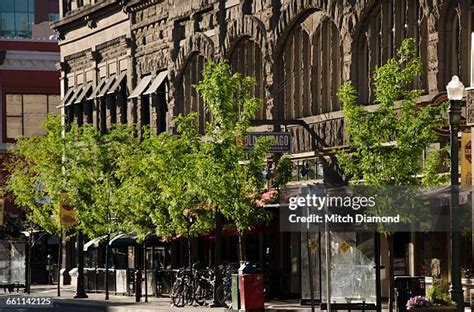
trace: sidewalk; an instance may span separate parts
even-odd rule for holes
[[[147,303],[144,302],[144,296],[141,303],[135,303],[135,297],[131,296],[116,295],[110,294],[110,300],[105,302],[105,293],[88,293],[88,299],[73,299],[75,292],[75,288],[70,286],[63,286],[61,289],[61,297],[57,297],[57,285],[33,285],[29,297],[46,297],[51,298],[54,303],[55,309],[40,310],[42,311],[91,312],[147,312],[151,311],[174,312],[186,312],[190,311],[197,312],[227,312],[231,310],[223,308],[214,308],[197,306],[191,307],[187,306],[183,308],[172,307],[170,298],[164,297],[158,298],[150,296]],[[311,312],[310,306],[301,306],[298,300],[272,300],[265,303],[265,311],[270,312]],[[0,298],[7,296],[12,297],[18,296],[22,297],[29,296],[23,293],[11,293],[11,294],[0,292]],[[388,312],[387,306],[384,304],[382,312]],[[0,312],[7,311],[13,311],[0,308]],[[316,311],[321,312],[319,306],[316,306]],[[30,310],[40,312],[38,308]],[[470,312],[470,309],[466,308],[465,311]],[[358,310],[351,310],[355,312]]]
[[[141,303],[135,303],[135,297],[131,296],[115,295],[111,292],[108,301],[105,300],[105,293],[88,293],[88,298],[84,299],[73,299],[75,292],[75,287],[65,286],[61,287],[61,297],[57,297],[57,285],[33,285],[31,288],[31,294],[19,293],[15,292],[11,294],[0,292],[0,298],[7,296],[10,297],[27,297],[46,297],[51,298],[56,309],[49,309],[53,311],[80,312],[84,311],[91,312],[133,312],[160,311],[183,312],[191,310],[198,312],[225,312],[226,308],[193,307],[177,308],[171,306],[170,299],[165,297],[161,298],[151,297],[148,298],[148,303],[144,302],[144,296]],[[0,308],[0,312],[5,311]],[[32,311],[38,311],[37,309]]]

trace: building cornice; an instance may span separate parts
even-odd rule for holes
[[[83,8],[76,10],[57,21],[51,24],[51,28],[58,33],[58,39],[61,40],[64,38],[64,33],[70,30],[86,26],[93,28],[96,26],[96,22],[104,16],[122,9],[124,11],[129,0],[102,0],[104,1],[95,4],[91,6],[87,6]]]

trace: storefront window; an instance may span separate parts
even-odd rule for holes
[[[34,7],[34,1],[28,0],[2,0],[0,3],[0,11],[1,15],[0,22],[0,36],[9,37],[32,38],[32,26],[35,22]]]
[[[6,135],[8,139],[15,139],[19,137],[30,137],[36,135],[41,135],[45,133],[40,126],[41,122],[46,118],[48,114],[59,114],[59,109],[56,108],[60,99],[58,95],[35,95],[7,94],[6,97],[6,111],[7,131]]]

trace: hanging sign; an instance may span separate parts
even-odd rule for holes
[[[462,133],[461,142],[461,185],[465,186],[472,184],[472,153],[471,136],[471,132],[467,133]]]
[[[269,137],[273,138],[273,143],[270,147],[268,152],[273,153],[291,152],[291,133],[287,132],[250,132],[245,137],[245,148],[249,149],[253,148],[259,138],[264,137]]]
[[[61,225],[75,225],[76,223],[76,212],[75,210],[70,204],[68,193],[64,192],[61,192],[60,197],[60,217]]]
[[[3,226],[4,224],[4,200],[2,197],[0,200],[0,226]]]

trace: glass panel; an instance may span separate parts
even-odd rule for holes
[[[28,12],[28,0],[15,0],[15,11],[18,12]]]
[[[323,178],[324,176],[324,167],[322,163],[318,161],[317,164],[317,174],[318,178]]]
[[[321,254],[320,249],[320,234],[312,232],[310,233],[302,232],[301,235],[301,291],[302,289],[301,298],[303,300],[311,300],[310,283],[310,269],[309,262],[311,261],[311,274],[313,277],[313,288],[314,300],[318,301],[321,300],[321,296],[320,261]],[[308,256],[308,250],[311,254],[311,259]]]
[[[292,179],[290,180],[295,181],[299,180],[298,166],[298,162],[296,161],[292,163]]]
[[[29,31],[28,32],[29,28],[28,14],[26,13],[15,13],[15,25],[16,31],[18,36],[23,37],[28,37]]]
[[[22,95],[8,94],[6,96],[6,114],[9,115],[14,115],[21,116],[22,114]]]
[[[24,136],[26,137],[30,137],[38,135],[43,135],[47,133],[41,128],[41,122],[45,119],[46,119],[47,114],[25,114],[24,117]]]
[[[308,179],[316,179],[316,161],[315,159],[311,159],[307,161],[307,166],[308,174],[307,172]]]
[[[8,117],[6,118],[7,126],[7,138],[11,139],[15,139],[22,136],[22,117]]]
[[[7,36],[12,36],[14,32],[15,27],[14,20],[14,13],[2,13],[1,18],[1,29],[3,33]]]
[[[0,3],[0,11],[5,12],[3,11],[8,11],[13,12],[14,10],[14,1],[16,0],[1,0]],[[18,0],[20,1],[22,0]]]
[[[0,241],[0,283],[4,284],[10,282],[10,248],[9,243],[4,241]]]
[[[48,98],[48,113],[53,114],[58,114],[60,113],[60,109],[56,107],[59,105],[60,100],[60,96],[58,95],[49,95]]]
[[[24,95],[23,97],[24,109],[24,113],[27,114],[43,114],[43,115],[47,113],[47,95]]]
[[[12,243],[11,250],[11,282],[16,283],[25,284],[25,243]]]
[[[33,13],[35,12],[35,0],[28,0],[28,12]]]
[[[376,303],[376,298],[375,278],[374,233],[369,233],[341,232],[335,233],[330,231],[330,258],[330,299],[331,303],[361,303],[364,301],[367,303]],[[326,248],[323,248],[322,265],[322,270],[323,290],[327,282],[325,260],[326,254]],[[322,291],[323,302],[327,302],[327,291]],[[324,233],[322,235],[322,246],[326,246]]]

